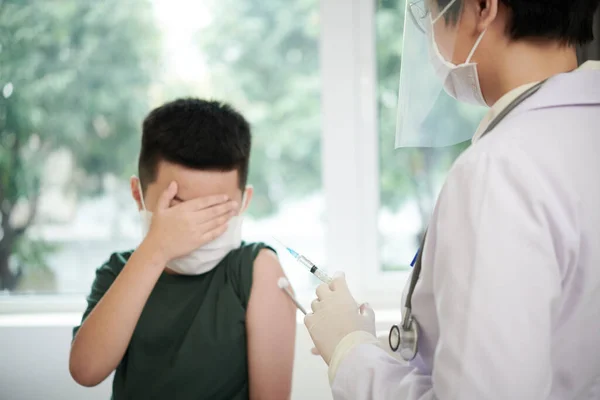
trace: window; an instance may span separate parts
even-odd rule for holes
[[[232,103],[252,122],[254,135],[249,182],[254,185],[256,193],[244,226],[244,239],[272,241],[273,234],[318,262],[324,260],[323,202],[321,172],[321,123],[319,57],[319,8],[316,0],[214,0],[210,1],[156,0],[107,1],[5,2],[0,6],[0,194],[1,213],[0,246],[0,291],[10,294],[88,294],[96,269],[114,252],[134,248],[141,238],[136,206],[129,194],[128,178],[136,172],[141,120],[151,108],[180,96],[212,97]],[[281,253],[288,277],[299,292],[312,290],[315,280]]]
[[[380,153],[380,197],[381,201],[379,217],[380,249],[381,270],[386,271],[408,271],[412,260],[419,246],[446,174],[455,159],[469,144],[465,143],[445,148],[394,149],[394,144],[400,64],[401,58],[405,0],[383,0],[377,2],[376,21],[378,94],[377,98],[378,110]],[[483,115],[481,109],[460,105],[453,101],[447,101],[447,106],[443,111],[441,124],[447,129],[472,129]]]
[[[136,208],[129,194],[128,179],[136,170],[141,120],[151,108],[179,96],[214,97],[234,104],[253,124],[254,141],[249,180],[257,190],[244,225],[244,239],[272,242],[273,234],[329,271],[344,270],[356,298],[380,307],[398,306],[402,286],[448,168],[466,144],[443,149],[393,149],[405,0],[135,0],[98,2],[4,2],[0,8],[0,288],[13,300],[23,293],[73,294],[80,298],[89,290],[95,269],[114,251],[134,248],[141,238]],[[285,270],[302,302],[308,305],[318,282],[278,247]],[[450,101],[441,116],[445,129],[470,129],[482,113]]]

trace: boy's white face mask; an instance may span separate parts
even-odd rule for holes
[[[230,219],[228,229],[221,236],[186,255],[168,262],[167,267],[178,274],[187,275],[199,275],[208,272],[216,267],[227,255],[230,251],[240,247],[241,243],[241,229],[243,220],[243,216],[235,216]],[[143,198],[141,187],[139,187],[142,206],[140,213],[143,237],[145,237],[149,230],[153,213],[147,210]],[[242,199],[242,210],[245,202],[245,192]]]
[[[435,39],[434,30],[434,24],[441,19],[449,7],[454,1],[439,15],[432,19],[430,14],[430,23],[428,31],[430,51],[430,59],[439,78],[442,79],[445,91],[452,97],[461,102],[487,107],[487,104],[482,93],[476,63],[470,62],[486,31],[483,31],[478,38],[464,64],[456,65],[446,60],[440,51]]]

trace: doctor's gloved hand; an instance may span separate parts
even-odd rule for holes
[[[326,363],[330,364],[338,346],[344,338],[355,332],[361,332],[365,335],[371,335],[375,340],[375,318],[373,310],[366,304],[359,306],[354,299],[348,288],[344,274],[336,274],[330,285],[322,284],[316,290],[317,298],[311,304],[313,312],[305,317],[304,322],[318,351]]]

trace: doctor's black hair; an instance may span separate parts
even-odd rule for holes
[[[250,125],[242,115],[230,106],[224,103],[193,98],[185,98],[167,103],[151,111],[143,122],[142,129],[141,149],[138,164],[139,177],[144,191],[149,183],[156,179],[158,165],[160,161],[166,161],[192,169],[218,171],[238,171],[239,186],[242,190],[246,187],[251,146],[251,134]]]
[[[511,19],[507,28],[507,33],[512,40],[527,39],[546,39],[555,40],[570,45],[585,44],[593,40],[593,26],[594,14],[600,4],[600,0],[498,0],[510,9]],[[450,8],[445,18],[447,23],[457,23],[461,6],[466,0],[457,0]],[[440,10],[447,6],[451,0],[436,0]]]

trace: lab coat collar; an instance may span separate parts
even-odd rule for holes
[[[574,105],[583,105],[600,104],[600,61],[588,61],[573,72],[560,74],[553,77],[545,83],[536,95],[524,102],[522,106],[518,107],[513,113],[519,113],[536,109]],[[533,82],[514,89],[503,96],[493,105],[481,122],[472,140],[474,144],[483,134],[491,122],[513,101],[538,82]]]

